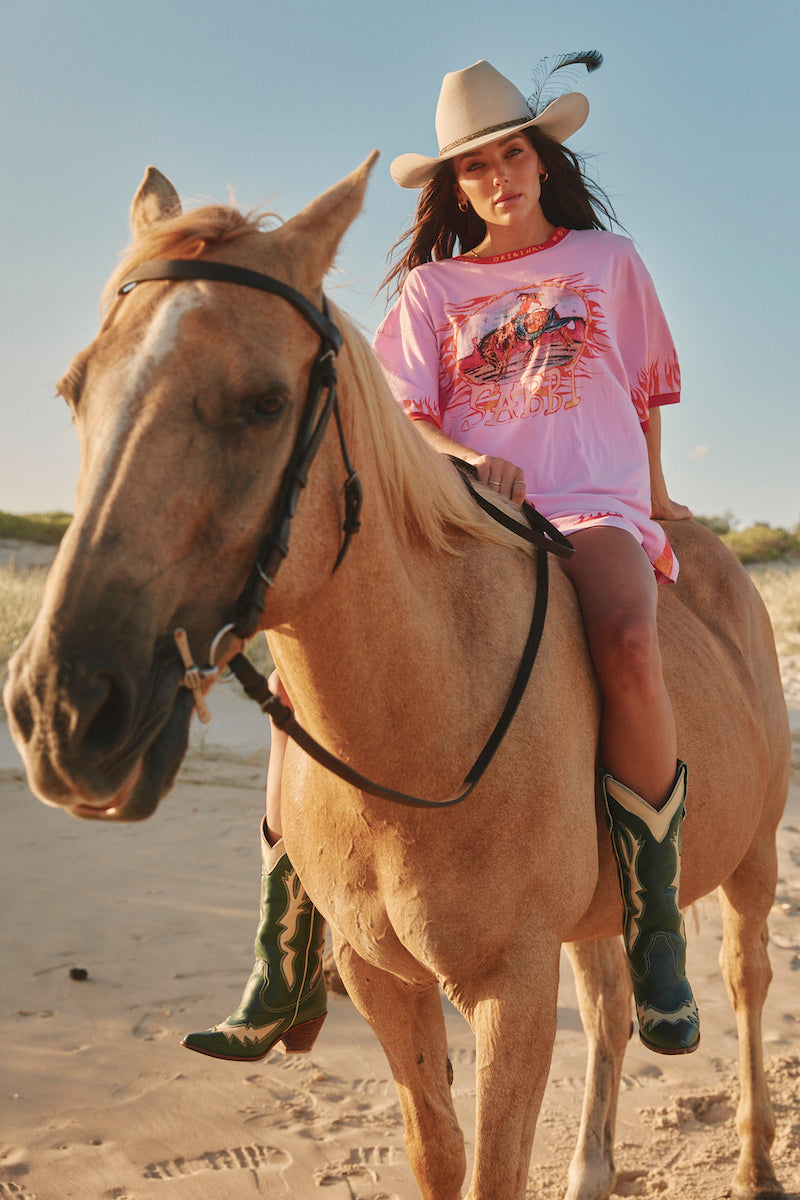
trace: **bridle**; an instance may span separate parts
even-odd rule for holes
[[[198,280],[236,284],[277,295],[293,306],[320,337],[320,347],[311,370],[305,404],[295,443],[283,474],[271,528],[263,540],[244,588],[235,605],[230,621],[221,627],[211,643],[208,668],[199,668],[193,661],[185,630],[175,630],[175,639],[185,667],[182,684],[192,690],[201,721],[211,719],[202,696],[204,680],[219,674],[217,663],[221,645],[228,635],[245,641],[257,631],[271,585],[280,566],[288,554],[291,523],[312,462],[320,446],[332,413],[335,418],[346,475],[343,537],[333,571],[339,567],[360,524],[362,489],[347,448],[337,399],[335,359],[344,338],[330,318],[325,296],[320,311],[296,290],[278,279],[245,268],[215,261],[170,259],[143,263],[129,273],[119,288],[119,295],[127,294],[133,285],[148,281],[183,281]],[[471,485],[476,469],[458,459],[453,459],[474,499],[488,514],[537,548],[536,595],[530,629],[516,677],[505,706],[491,734],[458,792],[445,801],[429,801],[374,783],[331,754],[300,726],[291,710],[270,689],[265,678],[242,652],[234,655],[227,664],[251,698],[255,699],[264,713],[316,761],[354,787],[378,797],[414,807],[445,808],[461,802],[474,789],[495,754],[517,710],[535,662],[544,626],[548,595],[548,552],[567,558],[575,551],[571,543],[529,504],[524,503],[521,510],[527,524],[523,524],[492,504]]]
[[[345,507],[343,538],[333,570],[337,569],[348,550],[352,536],[359,529],[362,492],[360,481],[351,463],[343,431],[336,389],[337,376],[335,360],[342,343],[342,334],[330,318],[324,296],[322,312],[315,308],[301,293],[279,280],[249,269],[213,261],[175,259],[146,262],[129,273],[120,287],[120,293],[126,293],[132,285],[147,281],[206,281],[232,283],[277,295],[292,305],[320,337],[320,346],[311,371],[304,409],[293,449],[284,471],[277,499],[272,526],[263,540],[245,586],[234,607],[230,622],[221,629],[213,641],[210,659],[213,669],[220,642],[227,633],[246,642],[257,630],[268,592],[287,553],[291,523],[312,462],[322,441],[331,415],[335,417],[346,475],[344,487]]]

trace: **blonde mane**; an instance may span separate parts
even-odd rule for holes
[[[128,246],[120,263],[107,282],[101,298],[101,306],[105,310],[110,307],[127,275],[139,265],[156,259],[178,258],[189,259],[200,258],[209,250],[251,235],[266,232],[266,224],[279,225],[281,220],[275,214],[264,212],[241,213],[235,207],[220,205],[208,205],[160,221],[141,234]]]
[[[378,470],[385,483],[391,515],[399,535],[451,555],[463,550],[463,534],[489,543],[526,550],[527,544],[486,515],[476,505],[447,461],[429,447],[393,400],[377,360],[363,335],[343,311],[331,305],[332,315],[344,335],[340,370],[342,395],[347,387],[347,364],[352,369],[356,403],[366,420]],[[276,224],[281,220],[271,213],[258,212],[243,214],[231,206],[209,205],[160,221],[134,239],[103,290],[102,306],[109,309],[127,275],[143,262],[169,258],[201,258],[207,251],[255,234],[264,234],[267,223]],[[493,494],[492,503],[503,503]]]
[[[396,529],[409,538],[416,538],[445,553],[458,554],[462,548],[453,537],[457,533],[466,534],[492,544],[527,550],[528,544],[496,522],[476,505],[447,460],[428,445],[392,397],[377,359],[366,340],[349,317],[331,304],[333,318],[345,337],[340,355],[342,388],[346,386],[346,366],[350,365],[358,395],[354,400],[367,423],[378,472],[386,484],[387,499]],[[504,504],[492,494],[492,504]],[[517,511],[508,505],[509,512],[518,517]]]

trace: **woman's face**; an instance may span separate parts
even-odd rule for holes
[[[538,154],[524,133],[515,133],[501,138],[480,148],[457,157],[454,162],[456,196],[459,201],[467,200],[477,215],[483,219],[490,231],[493,226],[508,230],[540,227],[544,219],[540,205],[541,186],[539,177],[543,170]]]

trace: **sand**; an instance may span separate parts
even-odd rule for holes
[[[329,1017],[310,1056],[274,1055],[259,1064],[226,1064],[187,1052],[178,1044],[182,1035],[222,1018],[236,1005],[252,959],[260,869],[258,835],[266,764],[266,721],[233,687],[211,693],[212,725],[196,728],[178,784],[153,818],[143,824],[115,827],[76,822],[31,797],[4,721],[0,721],[0,815],[2,924],[0,998],[0,1200],[242,1200],[254,1196],[312,1200],[411,1200],[419,1194],[404,1155],[400,1111],[383,1052],[347,997],[331,995]],[[627,1051],[619,1113],[616,1196],[719,1200],[728,1195],[736,1157],[737,1045],[733,1019],[717,966],[722,927],[718,903],[713,896],[695,908],[699,929],[690,921],[689,969],[703,1018],[703,1043],[697,1054],[681,1059],[659,1058],[632,1041]],[[783,665],[798,762],[779,837],[780,879],[770,926],[774,978],[764,1018],[766,1060],[777,1123],[774,1164],[788,1195],[800,1200],[800,683],[792,665]],[[559,998],[559,1031],[529,1173],[529,1197],[553,1200],[562,1197],[579,1121],[586,1052],[571,973],[565,960]],[[445,1002],[456,1106],[471,1154],[474,1137],[474,1041],[464,1019]],[[70,977],[73,967],[88,973],[84,980]]]

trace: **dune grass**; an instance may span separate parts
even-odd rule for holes
[[[8,661],[24,639],[40,607],[48,568],[43,567],[29,568],[19,568],[11,563],[0,567],[0,681],[4,680]]]
[[[800,655],[800,563],[796,562],[768,565],[760,564],[749,569],[749,573],[761,595],[771,619],[778,652],[785,655]]]

